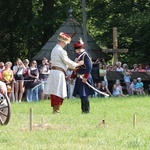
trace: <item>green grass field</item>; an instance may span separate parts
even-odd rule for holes
[[[80,105],[80,99],[65,100],[63,105],[61,108],[61,115],[52,114],[52,109],[50,106],[50,101],[46,100],[33,103],[21,102],[23,103],[11,103],[12,112],[10,121],[8,125],[4,126],[0,126],[0,150],[128,150],[126,149],[133,150],[150,150],[150,97],[144,96],[146,97],[140,96],[142,97],[108,98],[91,98],[90,100],[91,110],[89,114],[81,114]],[[33,129],[34,130],[30,131],[29,121],[30,107],[33,111]],[[136,127],[133,126],[133,115],[136,114]],[[44,125],[42,127],[42,117],[44,121]],[[104,120],[106,124],[102,124],[102,120]],[[40,126],[35,126],[36,123]]]

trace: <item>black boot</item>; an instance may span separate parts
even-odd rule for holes
[[[82,113],[85,113],[85,104],[83,103],[85,103],[83,98],[82,100],[81,98],[81,107]]]
[[[90,109],[90,104],[88,99],[86,99],[85,101],[84,99],[85,109],[85,113],[89,113]]]

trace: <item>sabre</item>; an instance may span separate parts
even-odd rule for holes
[[[98,90],[87,82],[86,83],[87,85],[94,90],[100,94],[105,95],[103,96],[108,96],[109,98],[109,94],[102,92]],[[80,79],[84,79],[83,78],[80,74],[79,77]]]
[[[47,82],[45,81],[44,81],[40,83],[31,89],[32,91],[41,85]]]
[[[71,39],[75,36],[78,31],[79,30],[75,31],[71,36]]]

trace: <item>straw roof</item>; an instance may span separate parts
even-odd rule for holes
[[[42,48],[33,58],[33,59],[38,60],[42,60],[43,57],[45,57],[50,60],[51,58],[51,52],[54,47],[57,43],[58,42],[57,38],[60,32],[64,32],[70,35],[70,36],[76,31],[77,31],[76,35],[73,38],[70,44],[69,44],[64,48],[67,52],[70,59],[74,60],[75,54],[74,48],[73,47],[73,43],[77,42],[79,39],[80,36],[83,40],[83,30],[81,26],[74,18],[70,17],[61,25],[61,26],[55,33]],[[106,58],[106,54],[102,52],[102,50],[90,35],[87,32],[87,37],[88,49],[86,50],[91,56],[93,60],[96,60],[98,58]]]

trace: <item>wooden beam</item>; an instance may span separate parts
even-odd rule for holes
[[[102,52],[109,53],[113,53],[115,51],[121,53],[127,53],[128,51],[128,49],[102,49]]]
[[[124,53],[128,52],[128,49],[118,49],[118,42],[117,29],[115,26],[113,29],[113,49],[102,49],[103,52],[108,53],[113,53],[113,60],[112,58],[113,62],[112,63],[113,65],[117,63],[118,61],[118,53]]]

